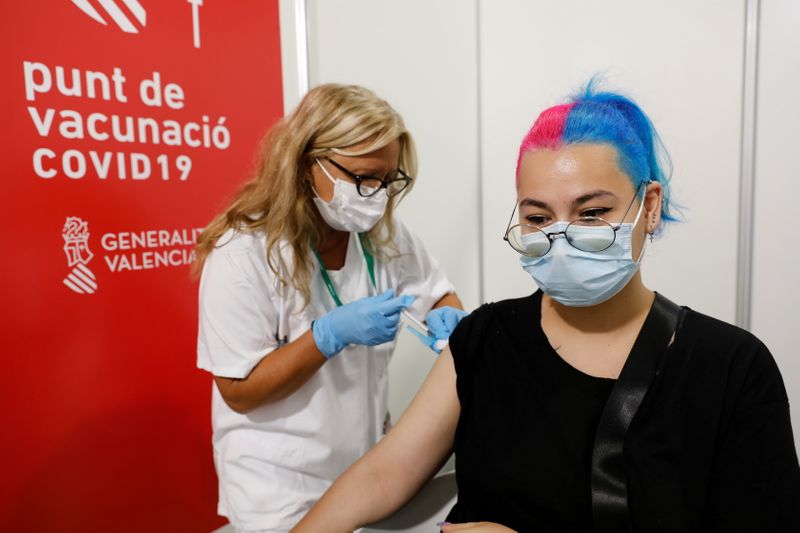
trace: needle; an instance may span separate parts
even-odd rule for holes
[[[436,341],[431,347],[437,353],[442,351],[448,344],[448,339],[435,339],[435,335],[431,331],[426,325],[414,317],[411,313],[404,309],[402,312],[402,316],[410,322],[409,326],[414,327],[418,332]]]
[[[419,331],[425,335],[432,337],[434,336],[428,327],[412,315],[411,313],[404,309],[401,313],[403,317],[410,321],[413,326]]]

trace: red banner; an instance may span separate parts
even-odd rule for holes
[[[3,176],[2,181],[4,263],[2,281],[3,366],[0,531],[208,531],[224,523],[216,514],[216,480],[213,469],[209,412],[211,384],[209,376],[195,369],[196,287],[188,272],[197,233],[251,171],[258,140],[282,112],[278,0],[24,0],[4,3],[2,21]]]

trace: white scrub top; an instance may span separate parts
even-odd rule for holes
[[[219,480],[219,514],[226,516],[237,530],[287,531],[293,527],[344,470],[381,439],[388,408],[387,366],[395,346],[395,341],[378,346],[351,345],[325,363],[306,384],[287,398],[240,415],[228,407],[213,384],[212,413],[214,458]],[[312,321],[337,307],[320,276],[318,264],[311,280],[311,301],[305,309],[301,293],[281,285],[266,263],[266,234],[230,231],[223,236],[205,261],[199,292],[198,367],[218,376],[244,379],[261,359],[280,346],[281,341],[294,341],[309,329]],[[376,290],[372,285],[357,233],[350,235],[344,268],[329,273],[343,304],[392,288],[398,293],[416,296],[410,312],[423,319],[436,302],[453,289],[438,262],[429,255],[419,240],[395,217],[395,242],[400,254],[387,262],[375,257]],[[280,249],[288,268],[293,264],[288,246]]]

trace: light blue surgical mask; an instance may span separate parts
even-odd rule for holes
[[[558,221],[541,230],[548,234],[561,234],[559,238],[553,239],[552,247],[545,255],[538,257],[520,256],[522,268],[527,271],[544,293],[565,306],[582,307],[597,305],[610,299],[625,287],[639,268],[646,246],[646,241],[638,258],[634,260],[632,256],[632,235],[643,209],[643,200],[633,223],[620,223],[614,241],[609,247],[601,251],[590,252],[581,250],[568,243],[563,234],[570,222]],[[603,229],[589,226],[577,228],[570,229],[571,238],[590,241]],[[541,240],[541,236],[532,234],[522,236],[523,245],[528,240]]]

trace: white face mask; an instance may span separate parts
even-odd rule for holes
[[[647,243],[646,239],[638,258],[634,260],[632,256],[632,247],[633,229],[638,222],[644,205],[642,200],[634,223],[620,223],[614,242],[608,249],[598,252],[586,252],[573,247],[563,238],[555,239],[549,252],[543,256],[535,258],[524,256],[520,258],[522,267],[529,273],[543,292],[565,306],[583,307],[596,305],[610,299],[626,286],[639,268]],[[547,233],[564,231],[569,222],[559,221],[544,229]],[[582,238],[591,239],[596,228],[581,228]]]
[[[334,179],[318,159],[314,159],[324,174],[334,185],[333,197],[330,202],[326,202],[320,198],[315,189],[314,192],[316,196],[313,200],[325,222],[336,230],[361,233],[371,230],[384,215],[388,202],[388,195],[385,191],[381,191],[371,197],[364,197],[359,194],[355,184],[339,179]]]

